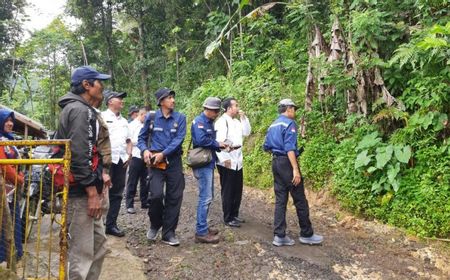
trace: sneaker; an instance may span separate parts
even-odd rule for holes
[[[295,241],[286,235],[285,237],[279,237],[276,235],[275,234],[272,244],[276,246],[291,246],[295,244]]]
[[[240,223],[245,223],[246,222],[245,219],[238,217],[234,217],[234,220]]]
[[[238,221],[234,220],[232,220],[228,222],[225,222],[225,226],[226,225],[230,227],[240,227],[241,225]]]
[[[133,208],[127,208],[127,213],[130,214],[136,214],[136,210]]]
[[[323,241],[323,236],[314,234],[312,236],[308,237],[304,237],[300,236],[299,239],[300,243],[304,244],[313,245],[318,245],[322,243]]]
[[[171,246],[176,246],[180,245],[180,244],[179,240],[174,236],[172,236],[166,239],[167,238],[164,238],[162,240],[162,242]]]
[[[147,233],[147,239],[151,241],[155,241],[157,237],[159,229],[156,229],[150,228]]]
[[[201,236],[196,234],[195,237],[195,243],[216,244],[219,243],[219,239],[218,235],[213,235],[209,233],[204,236]]]

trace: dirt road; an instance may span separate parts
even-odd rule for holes
[[[307,246],[298,244],[298,229],[297,222],[292,205],[288,211],[288,234],[297,240],[296,246],[278,248],[271,245],[272,238],[273,196],[271,190],[263,191],[245,187],[241,216],[248,221],[240,228],[232,229],[224,226],[221,219],[220,190],[216,182],[215,197],[210,214],[210,224],[220,230],[221,242],[216,245],[194,244],[194,230],[196,217],[197,189],[195,180],[191,175],[186,175],[186,186],[179,225],[177,233],[181,243],[180,247],[170,247],[159,241],[149,242],[145,239],[149,223],[146,211],[137,207],[138,213],[133,215],[126,214],[123,208],[118,223],[127,231],[126,238],[110,238],[110,242],[113,247],[112,252],[105,262],[105,272],[102,279],[126,280],[149,279],[389,279],[450,279],[450,245],[436,242],[428,243],[406,235],[397,229],[374,222],[357,219],[340,211],[330,198],[312,193],[308,194],[313,224],[317,233],[324,235],[325,241],[322,246]],[[128,248],[134,256],[128,255],[124,248]]]

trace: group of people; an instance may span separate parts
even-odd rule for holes
[[[72,74],[70,92],[61,97],[58,104],[62,108],[56,137],[60,139],[71,139],[71,150],[72,154],[71,169],[75,182],[69,189],[68,220],[69,232],[69,279],[98,279],[107,249],[105,245],[106,234],[122,237],[126,233],[116,224],[126,183],[126,213],[135,214],[134,200],[139,182],[141,208],[147,209],[150,223],[146,238],[153,241],[157,239],[160,231],[162,242],[172,246],[178,246],[180,242],[176,234],[185,185],[182,145],[186,135],[186,116],[175,110],[175,92],[168,88],[162,88],[155,92],[157,110],[149,111],[145,108],[131,107],[129,111],[130,121],[126,120],[121,114],[126,92],[104,91],[103,81],[110,79],[110,75],[102,74],[87,65],[75,69]],[[220,181],[224,225],[235,228],[241,227],[245,220],[239,215],[243,189],[243,138],[250,135],[251,127],[248,117],[239,107],[238,99],[232,97],[222,100],[216,97],[207,97],[203,104],[203,112],[191,122],[191,147],[210,150],[211,160],[203,166],[193,168],[193,174],[198,183],[198,202],[194,241],[198,243],[214,244],[220,241],[219,230],[208,226],[209,209],[214,196],[214,171],[217,166]],[[291,99],[284,99],[278,104],[279,116],[268,129],[263,149],[272,154],[272,168],[276,199],[275,208],[273,245],[278,246],[294,245],[295,241],[286,235],[286,210],[289,192],[293,198],[300,225],[300,244],[320,244],[323,240],[322,236],[314,234],[309,217],[309,207],[304,193],[303,182],[297,160],[299,153],[297,145],[297,126],[294,120],[297,107]],[[103,101],[108,109],[102,113],[98,109]]]

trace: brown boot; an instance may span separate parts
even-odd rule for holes
[[[219,232],[219,230],[211,228],[208,228],[208,233],[212,235],[217,235]]]
[[[195,237],[195,243],[202,243],[211,244],[215,244],[219,243],[219,238],[217,235],[213,235],[210,233],[208,233],[208,234],[204,236],[200,236],[196,234]]]

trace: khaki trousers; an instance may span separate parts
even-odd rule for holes
[[[107,252],[105,230],[102,218],[98,219],[91,218],[87,214],[88,201],[86,197],[69,197],[68,214],[68,223],[70,239],[69,240],[69,255],[68,260],[69,276],[69,280],[95,280],[99,279],[103,262]]]

